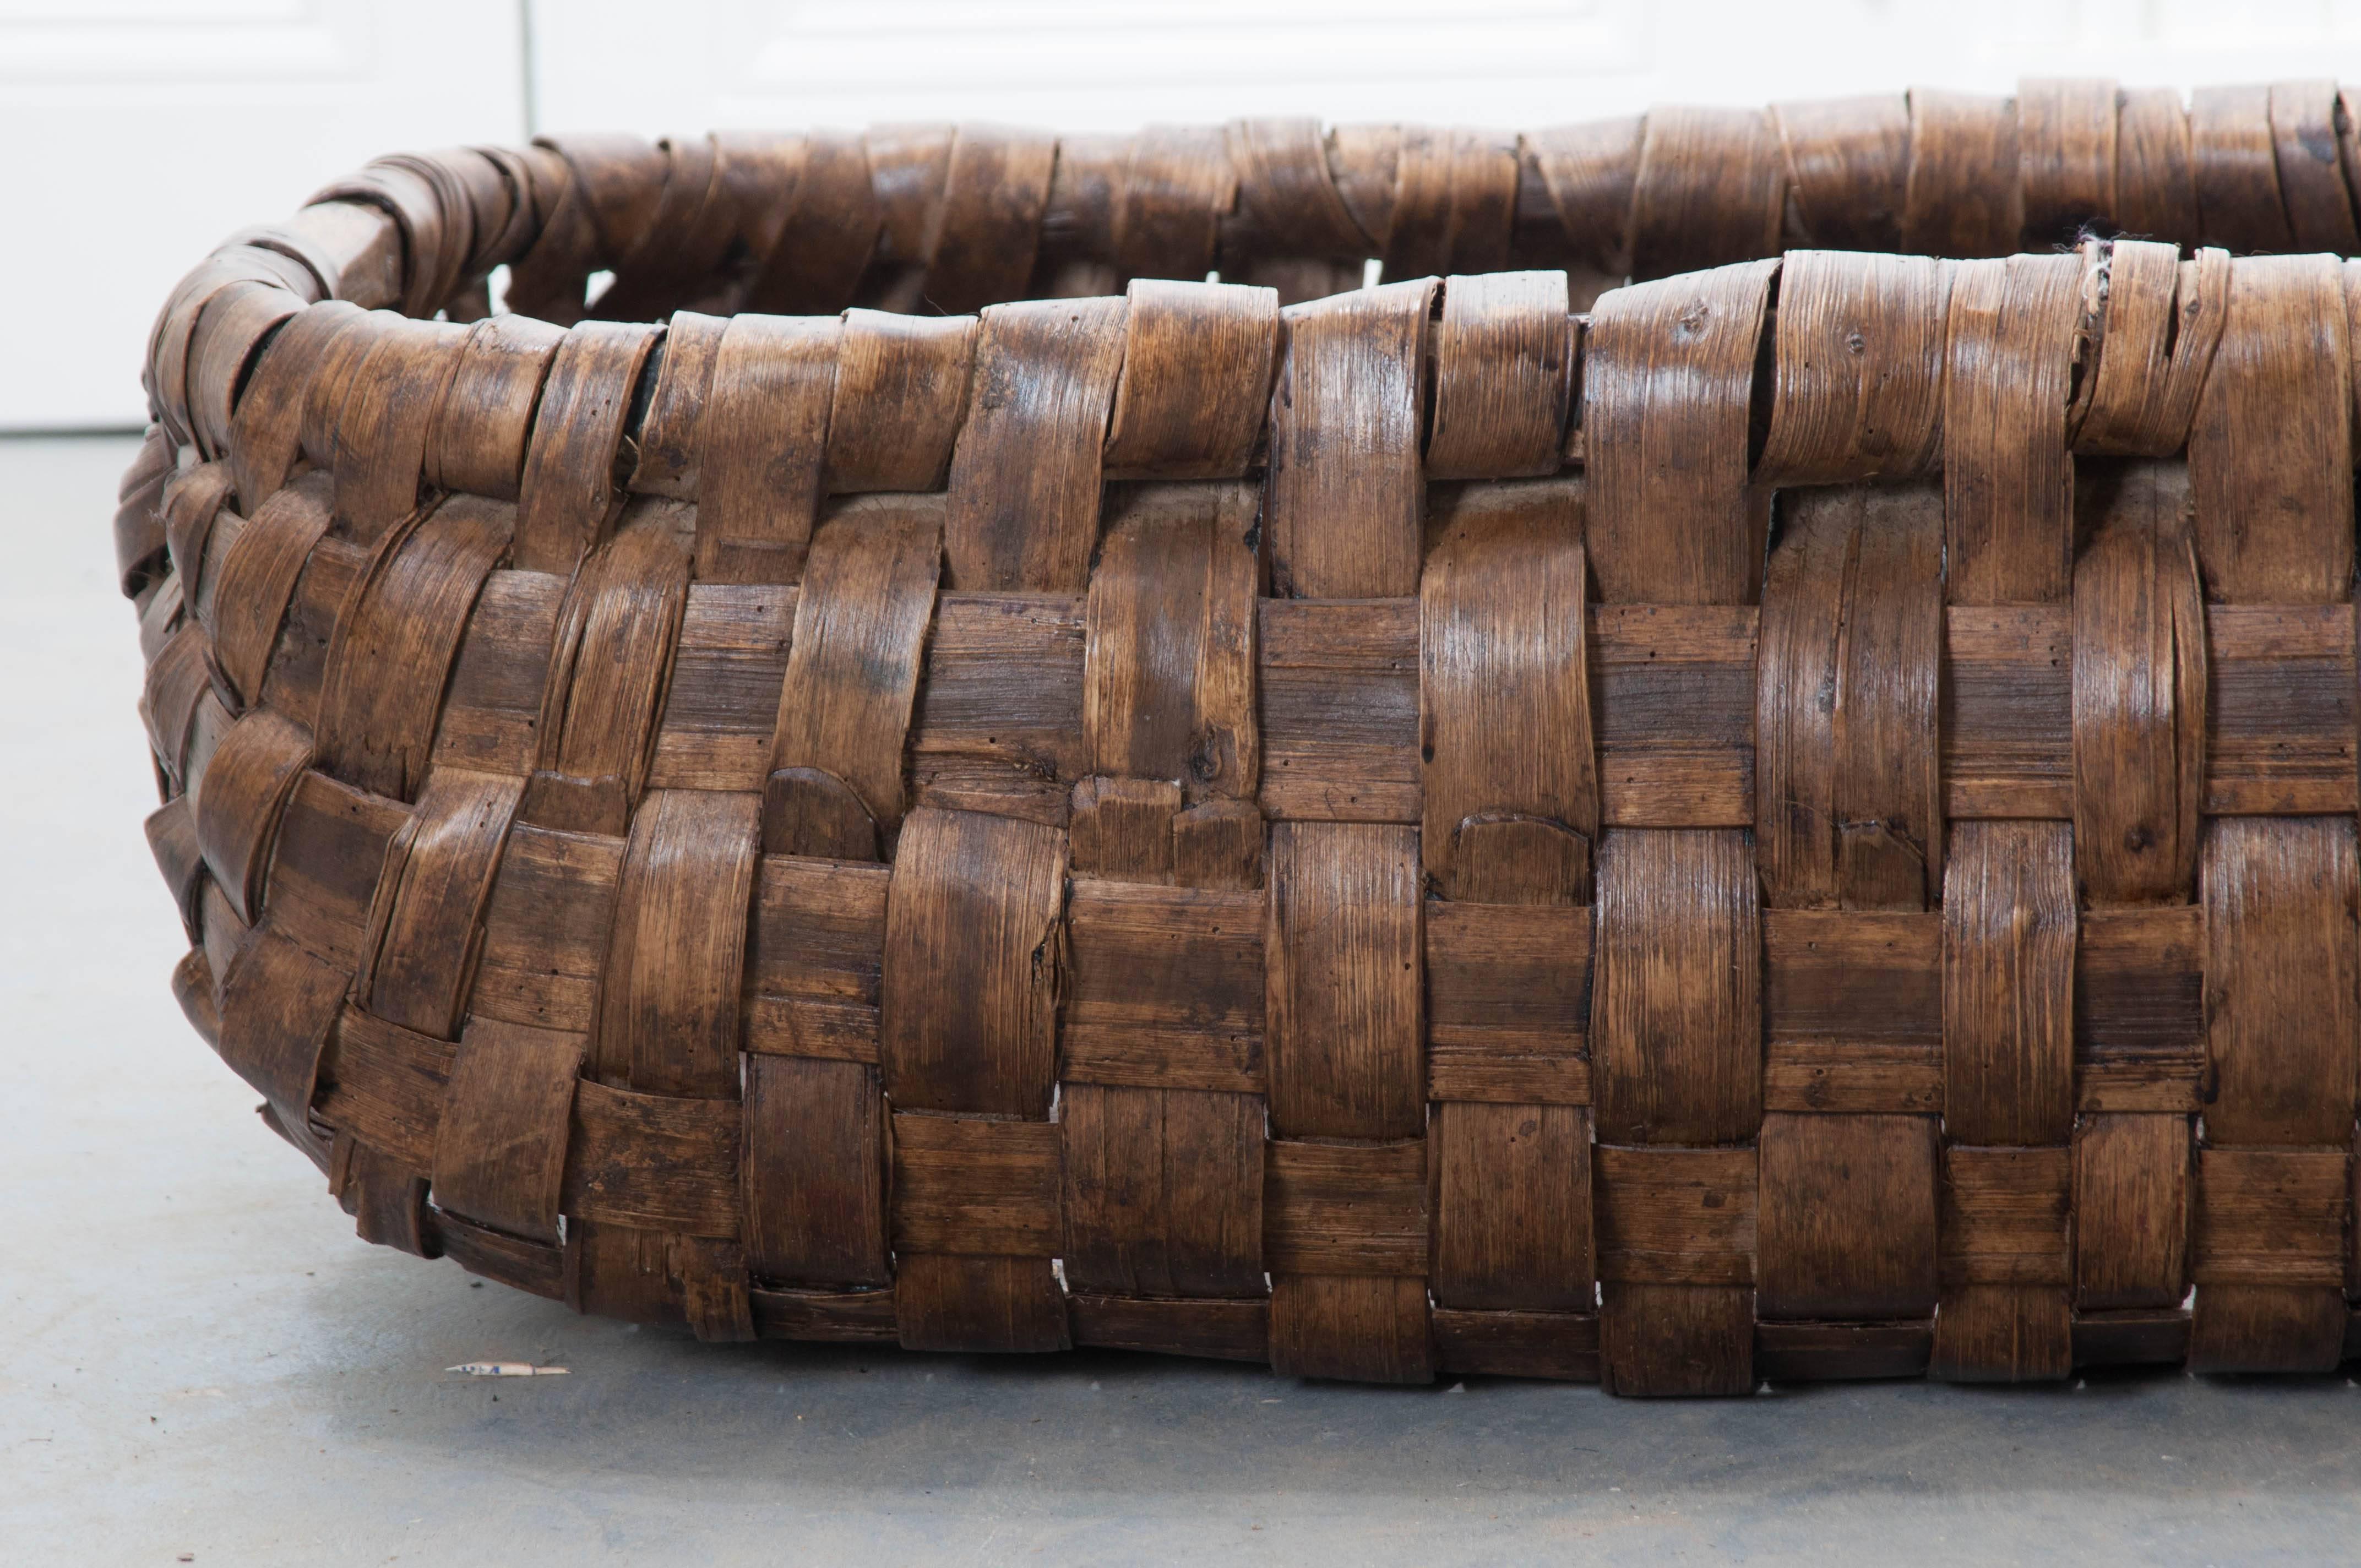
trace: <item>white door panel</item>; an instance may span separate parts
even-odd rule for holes
[[[9,214],[9,244],[1,247],[0,430],[137,425],[146,415],[137,377],[151,318],[173,282],[229,232],[289,214],[313,191],[384,151],[458,142],[515,140],[524,133],[520,15],[508,0],[0,0],[0,193]]]

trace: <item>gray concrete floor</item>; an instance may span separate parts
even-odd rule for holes
[[[0,1562],[31,1563],[302,1563],[1205,1562],[1479,1563],[1541,1561],[2349,1563],[2361,1530],[2361,1389],[2346,1378],[2246,1383],[2140,1375],[2023,1392],[1884,1384],[1768,1390],[1751,1399],[1695,1405],[1612,1401],[1590,1388],[1477,1379],[1412,1392],[1297,1383],[1249,1368],[1105,1354],[998,1361],[778,1345],[721,1346],[601,1322],[357,1241],[313,1168],[258,1124],[248,1092],[182,1024],[166,982],[182,942],[138,830],[152,800],[134,707],[140,675],[130,611],[111,591],[107,516],[128,439],[0,442]],[[559,1363],[566,1377],[469,1380],[443,1369],[489,1357]]]

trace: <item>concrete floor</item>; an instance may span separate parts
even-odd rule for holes
[[[775,1345],[717,1346],[598,1321],[357,1241],[313,1168],[261,1128],[247,1091],[184,1026],[166,984],[182,942],[138,830],[152,800],[134,707],[140,677],[131,613],[113,593],[106,521],[130,440],[0,440],[0,1563],[923,1563],[1247,1561],[1450,1563],[1535,1561],[2299,1563],[2353,1560],[2361,1526],[2361,1389],[2345,1377],[2252,1383],[2141,1375],[2023,1392],[1889,1384],[1769,1390],[1750,1400],[1690,1405],[1610,1401],[1591,1388],[1477,1379],[1412,1392],[1295,1383],[1250,1368],[1106,1354],[996,1361]],[[491,1357],[564,1364],[566,1377],[469,1380],[444,1368]]]

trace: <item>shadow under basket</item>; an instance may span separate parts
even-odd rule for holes
[[[1755,111],[1684,109],[1521,136],[1269,119],[1076,139],[978,126],[668,140],[595,136],[384,159],[201,264],[163,309],[147,366],[156,424],[123,487],[117,553],[149,664],[142,706],[164,802],[147,829],[192,943],[174,979],[187,1014],[372,1239],[604,1315],[756,1335],[1008,1353],[1093,1344],[1268,1363],[1280,1373],[1399,1383],[1486,1372],[1599,1381],[1623,1395],[1746,1394],[1766,1378],[2057,1379],[2087,1364],[2317,1373],[2359,1348],[2352,1216],[2361,972],[2356,822],[2354,118],[2333,83],[2164,93],[2033,82],[2010,99],[1926,93]]]

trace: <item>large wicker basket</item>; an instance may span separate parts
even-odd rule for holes
[[[161,313],[148,367],[157,426],[125,486],[116,542],[150,665],[144,707],[165,803],[148,830],[193,943],[175,979],[187,1013],[374,1239],[597,1312],[755,1334],[984,1352],[1106,1345],[1261,1361],[1290,1374],[1407,1382],[1464,1371],[1599,1379],[1620,1394],[1742,1393],[1765,1377],[2058,1378],[2083,1363],[2317,1371],[2354,1350],[2356,1030],[2355,547],[2355,119],[2328,82],[2178,94],[2050,82],[2003,100],[1931,93],[1750,112],[1686,109],[1521,137],[1270,120],[1080,139],[978,126],[650,142],[610,136],[385,159],[205,261]]]

